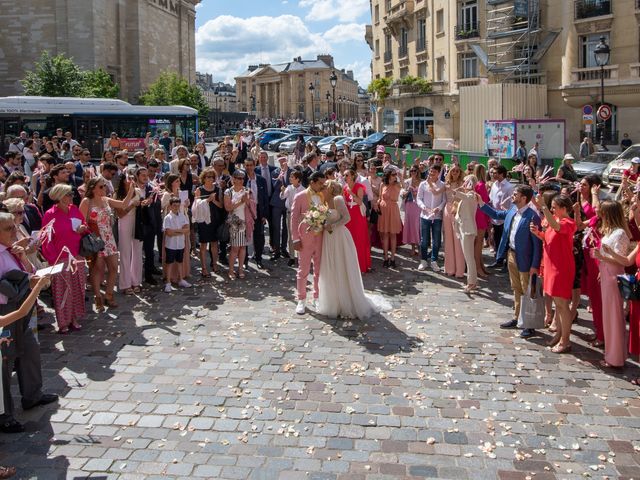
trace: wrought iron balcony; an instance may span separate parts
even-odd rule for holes
[[[398,49],[398,54],[399,58],[403,58],[407,56],[408,56],[408,48],[405,44],[404,46],[400,46]]]
[[[574,9],[576,20],[584,19],[612,14],[611,0],[575,0]]]
[[[455,40],[461,40],[480,37],[480,31],[478,21],[473,23],[468,23],[457,25],[455,27]]]

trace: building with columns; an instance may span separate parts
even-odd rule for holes
[[[633,120],[640,117],[640,0],[370,0],[372,24],[366,27],[365,38],[372,50],[372,78],[392,78],[393,84],[386,99],[373,98],[375,127],[380,130],[433,134],[434,139],[443,139],[442,144],[459,145],[466,136],[466,128],[482,129],[484,119],[501,119],[497,105],[516,105],[519,118],[566,119],[567,150],[575,153],[583,135],[591,135],[598,144],[602,134],[607,145],[618,146],[624,132],[635,142],[640,142],[640,123]],[[604,73],[605,101],[612,107],[613,115],[607,122],[588,126],[583,120],[582,107],[589,105],[596,109],[601,101],[600,82]],[[596,63],[594,53],[603,36],[611,51],[609,63],[601,69]],[[411,76],[428,79],[432,90],[424,95],[415,85],[403,84],[402,79]],[[473,99],[463,105],[461,101],[471,96],[460,94],[467,87],[473,87]],[[488,88],[497,84],[510,84],[506,89]]]
[[[17,95],[23,93],[20,81],[45,49],[52,55],[65,53],[84,69],[104,68],[120,87],[121,98],[135,103],[140,95],[163,71],[175,71],[191,82],[195,82],[195,7],[201,0],[24,0],[17,4],[12,0],[0,0],[0,19],[11,34],[4,35],[0,47],[0,96]]]
[[[239,110],[255,114],[259,118],[284,118],[322,121],[333,118],[334,111],[336,120],[355,119],[358,115],[358,82],[354,79],[352,71],[338,70],[334,65],[333,57],[329,55],[318,55],[315,60],[303,60],[300,56],[290,62],[278,64],[263,64],[250,66],[246,72],[236,78],[236,92]],[[333,73],[336,77],[336,85],[334,89],[329,81]],[[308,89],[313,84],[313,90]]]

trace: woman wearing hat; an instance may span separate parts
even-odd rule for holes
[[[578,177],[571,163],[575,160],[572,154],[565,154],[563,158],[562,164],[559,168],[555,179],[561,183],[572,183],[578,181]]]
[[[79,320],[85,317],[85,295],[86,273],[84,260],[79,258],[81,239],[89,231],[84,218],[78,207],[73,204],[73,191],[71,186],[66,184],[58,184],[51,188],[48,195],[55,204],[45,214],[42,221],[43,225],[42,253],[49,264],[65,263],[66,265],[62,272],[52,276],[51,281],[51,286],[56,319],[59,333],[63,334],[68,333],[70,328],[76,330],[80,329]]]
[[[640,157],[633,157],[631,160],[631,166],[623,172],[621,186],[621,191],[629,188],[633,189],[636,185],[639,177],[640,177]]]

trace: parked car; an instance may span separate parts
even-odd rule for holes
[[[363,140],[354,144],[352,147],[352,153],[363,153],[367,159],[374,156],[376,148],[380,145],[385,146],[392,146],[394,142],[397,138],[400,143],[400,148],[403,148],[413,141],[412,135],[399,133],[386,133],[376,132]]]
[[[277,131],[269,131],[256,138],[261,148],[265,149],[269,142],[273,140],[280,139],[290,134],[288,133]]]
[[[270,141],[267,146],[267,149],[273,151],[278,151],[279,147],[282,142],[291,141],[297,141],[297,139],[300,134],[301,133],[292,133],[283,137]]]
[[[331,148],[331,144],[335,142],[337,150],[339,151],[343,149],[343,143],[344,141],[349,139],[349,137],[343,136],[335,136],[333,140],[331,142],[323,143],[323,144],[319,146],[321,152],[326,154],[330,149]]]
[[[297,140],[297,134],[295,140],[291,141],[282,142],[279,146],[279,153],[293,154]],[[304,139],[305,143],[312,142],[316,143],[324,137],[317,136],[304,135]]]
[[[573,163],[574,170],[579,178],[583,177],[590,174],[595,174],[602,176],[604,171],[609,163],[615,159],[621,152],[598,151],[591,154],[584,159]]]
[[[634,144],[621,153],[612,161],[607,165],[603,172],[603,182],[610,187],[619,187],[622,181],[622,175],[624,171],[630,168],[631,164],[631,159],[635,157],[640,157],[640,144]]]

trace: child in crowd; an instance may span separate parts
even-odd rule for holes
[[[163,221],[163,229],[165,236],[165,262],[167,265],[167,279],[164,292],[169,293],[176,290],[172,285],[172,280],[177,280],[178,286],[186,288],[193,286],[183,278],[182,270],[180,267],[184,259],[185,237],[190,231],[190,225],[189,220],[185,214],[180,211],[181,200],[177,197],[171,197],[169,204],[169,211]]]

